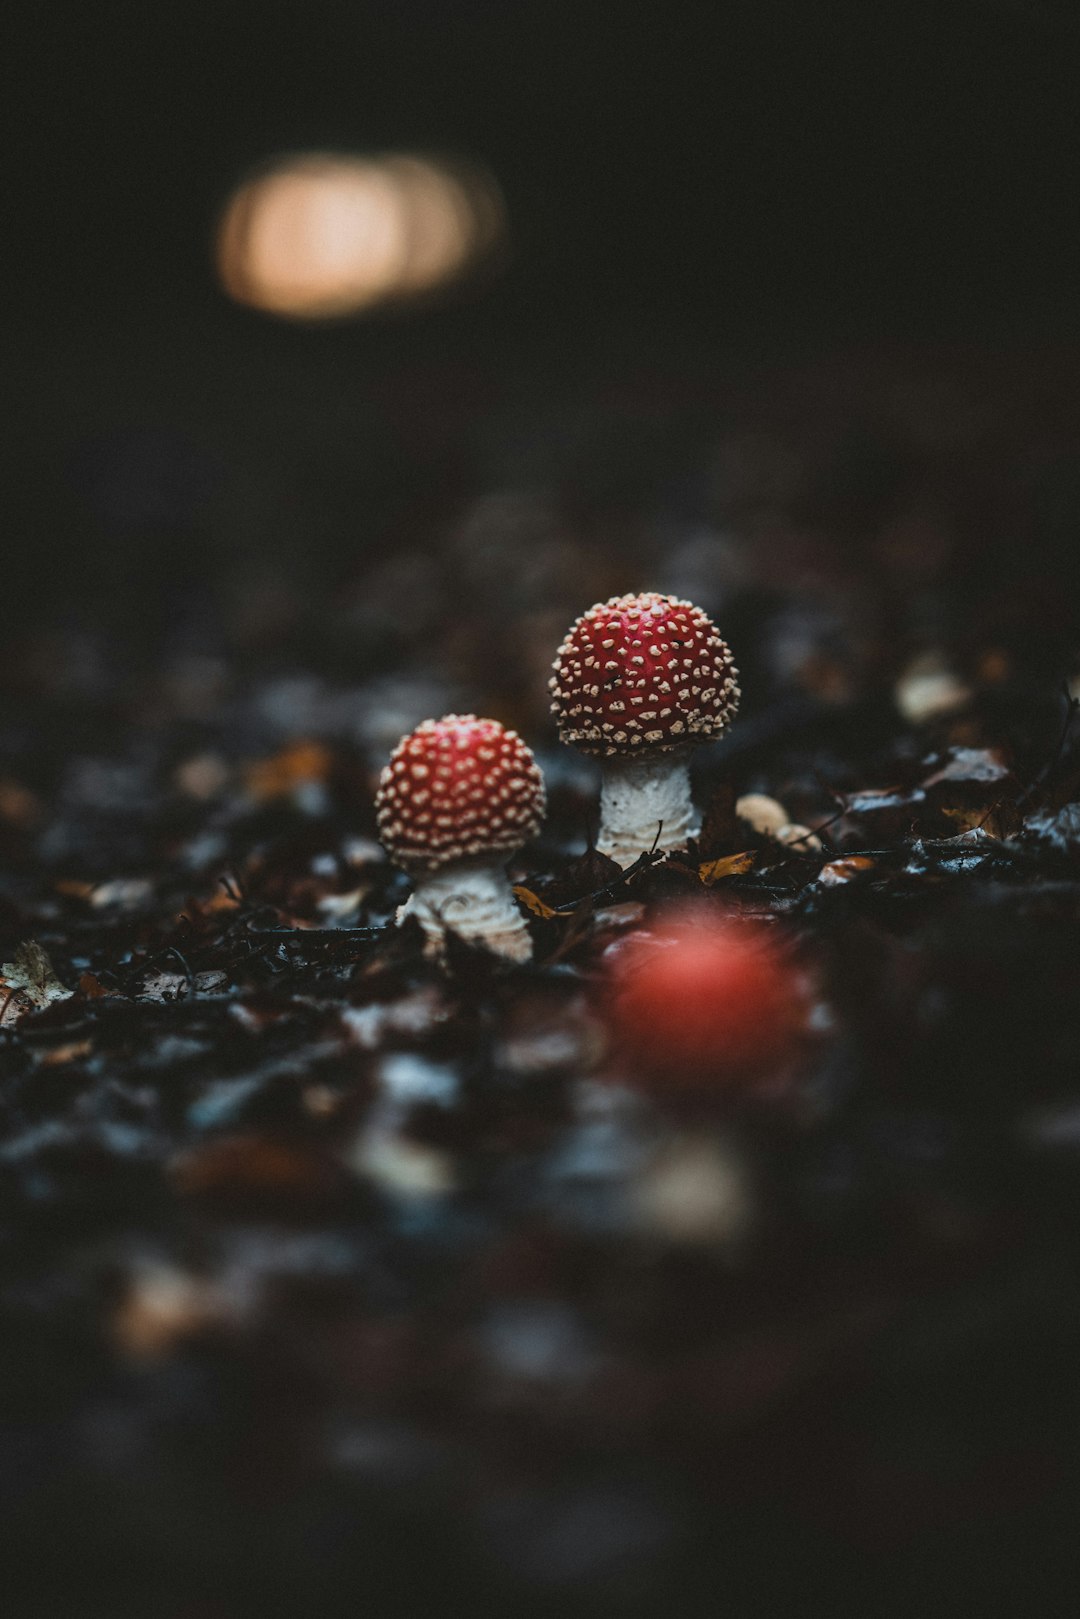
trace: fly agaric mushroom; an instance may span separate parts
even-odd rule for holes
[[[691,794],[689,764],[692,747],[719,737],[734,715],[740,695],[732,654],[705,613],[691,603],[653,592],[617,597],[596,605],[575,621],[559,649],[550,686],[561,740],[602,759],[601,822],[596,846],[624,867],[653,846],[665,851],[680,847],[700,829]]]
[[[397,910],[397,923],[416,916],[427,937],[427,954],[441,956],[447,931],[509,960],[522,963],[531,957],[531,937],[514,899],[503,863],[539,830],[545,808],[544,782],[532,752],[516,733],[493,720],[454,714],[425,722],[399,742],[381,776],[375,803],[379,837],[391,859],[414,878],[414,894]]]
[[[771,931],[755,923],[713,918],[696,910],[674,910],[651,931],[636,936],[619,949],[610,967],[604,998],[604,1012],[615,1052],[645,1087],[669,1094],[695,1095],[765,1078],[794,1052],[807,1019],[807,1000],[800,978]]]

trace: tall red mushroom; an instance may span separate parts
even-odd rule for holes
[[[720,736],[736,712],[741,690],[730,650],[702,609],[671,596],[648,592],[618,597],[596,605],[575,621],[559,649],[550,686],[560,739],[602,760],[601,822],[597,842],[599,849],[624,866],[655,845],[660,850],[676,849],[697,833],[699,822],[692,802],[689,769],[692,748]]]
[[[505,873],[505,861],[539,830],[546,806],[543,779],[530,749],[517,734],[493,720],[454,714],[426,721],[399,742],[381,776],[375,803],[379,836],[391,859],[414,878],[414,893],[396,913],[399,924],[414,915],[426,933],[428,953],[437,956],[443,953],[447,931],[509,960],[522,963],[531,957],[531,939]]]

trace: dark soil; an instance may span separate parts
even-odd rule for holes
[[[421,371],[374,358],[364,384],[334,391],[332,349],[236,372],[249,405],[198,398],[197,366],[177,362],[170,413],[129,403],[168,357],[168,334],[111,396],[90,350],[70,360],[95,428],[55,396],[8,594],[0,822],[0,960],[10,965],[0,1037],[0,1561],[9,1619],[335,1619],[353,1615],[594,1616],[1068,1612],[1080,1575],[1080,724],[1073,725],[1080,590],[1080,483],[1074,355],[846,352],[778,365],[672,357],[511,370],[449,355]],[[708,813],[700,846],[620,873],[587,852],[597,803],[591,767],[556,746],[546,710],[546,667],[568,621],[598,598],[637,587],[678,591],[712,612],[743,670],[744,708],[725,744],[701,751],[696,787]],[[373,783],[401,732],[454,708],[490,714],[521,729],[548,775],[551,820],[513,872],[532,902],[535,964],[508,972],[460,946],[443,975],[390,920],[408,887],[373,843]],[[638,1093],[607,1052],[598,991],[608,953],[667,898],[688,896],[783,928],[813,992],[812,1034],[778,1083],[685,1112]],[[733,810],[748,791],[769,793],[822,837],[820,850],[758,836]],[[654,1196],[659,1165],[690,1162],[687,1225]],[[33,409],[15,437],[42,442]]]

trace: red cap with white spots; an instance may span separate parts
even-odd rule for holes
[[[456,861],[511,855],[539,830],[546,807],[543,779],[530,749],[515,732],[492,720],[469,715],[448,715],[437,721],[429,719],[399,742],[381,776],[375,803],[379,837],[394,862],[413,875],[431,873]]]
[[[669,750],[714,739],[724,731],[737,709],[740,691],[731,652],[706,614],[689,602],[653,592],[617,597],[594,606],[574,623],[558,651],[550,686],[561,740],[595,755],[626,755],[649,749]]]

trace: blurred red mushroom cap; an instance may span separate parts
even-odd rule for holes
[[[657,1090],[698,1091],[765,1076],[793,1052],[806,1017],[806,1000],[798,975],[772,930],[750,922],[711,919],[696,911],[675,911],[621,948],[610,968],[603,1009],[616,1056],[625,1069]]]

